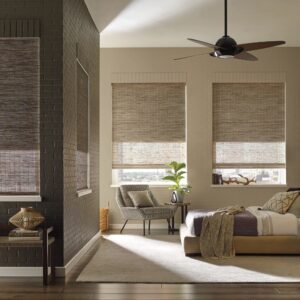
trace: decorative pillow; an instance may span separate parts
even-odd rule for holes
[[[134,207],[134,205],[131,199],[128,194],[129,191],[142,191],[149,190],[149,186],[147,185],[121,185],[120,187],[120,191],[124,202],[126,207]]]
[[[288,211],[288,213],[292,213],[293,214],[298,218],[300,218],[300,197],[298,197],[291,206]]]
[[[135,207],[153,207],[153,203],[150,196],[149,191],[145,190],[147,191],[129,191],[128,194],[132,201]]]
[[[292,191],[290,192],[283,192],[277,193],[270,199],[266,202],[262,208],[262,210],[268,210],[280,213],[280,214],[284,214],[287,212],[294,202],[299,195],[299,191]]]

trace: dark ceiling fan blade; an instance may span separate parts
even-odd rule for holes
[[[206,42],[191,38],[187,38],[188,40],[196,43],[200,44],[209,48],[213,48],[213,49],[217,48],[221,48],[219,47],[214,45]]]
[[[243,50],[245,51],[250,51],[262,49],[276,46],[280,45],[285,44],[285,41],[266,41],[262,42],[258,42],[242,44],[237,45],[237,47],[245,49]]]
[[[199,53],[197,54],[192,55],[176,58],[172,59],[175,60],[180,60],[193,57],[203,55],[209,54],[207,53]]]
[[[253,55],[247,52],[244,51],[234,56],[235,60],[236,59],[251,61],[256,61],[258,60],[257,57],[256,57]]]

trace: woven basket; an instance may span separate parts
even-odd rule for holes
[[[101,232],[107,231],[109,228],[108,215],[109,217],[109,209],[107,208],[101,208],[100,211],[100,228]]]

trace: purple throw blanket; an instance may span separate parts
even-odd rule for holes
[[[255,216],[246,210],[245,212],[234,215],[234,235],[237,236],[256,236],[258,235],[257,228],[257,220]],[[192,218],[193,220],[194,227],[195,233],[196,236],[200,236],[202,227],[202,223],[203,219],[207,213],[213,211],[211,210],[192,210],[188,212],[188,214],[187,218]]]

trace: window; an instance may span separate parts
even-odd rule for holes
[[[77,60],[77,140],[76,163],[76,183],[77,191],[85,190],[89,189],[89,124],[89,81],[88,74],[79,62]]]
[[[165,163],[175,160],[185,162],[186,158],[185,125],[185,83],[119,83],[112,85],[113,97],[113,161],[112,165],[113,171],[113,183],[138,182],[159,183],[164,183],[161,179],[166,173],[166,168]]]
[[[1,135],[0,142],[0,195],[39,195],[40,191],[40,128],[39,124],[40,114],[39,102],[40,96],[40,83],[39,38],[0,38],[0,80],[1,84],[0,95],[0,131]]]
[[[230,178],[236,178],[240,181],[245,180],[239,174],[250,179],[254,179],[257,184],[286,184],[285,127],[285,90],[284,83],[213,83],[213,172],[220,174],[226,181]]]

